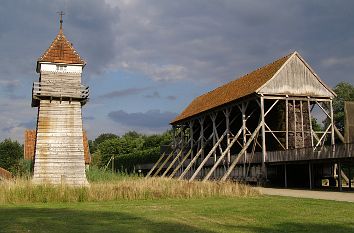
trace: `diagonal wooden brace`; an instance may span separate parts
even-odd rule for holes
[[[158,174],[162,169],[165,165],[170,159],[173,155],[175,151],[173,150],[167,157],[157,170],[153,175],[153,177],[156,177]]]
[[[234,168],[235,167],[242,156],[241,156],[247,149],[251,143],[254,139],[258,132],[261,128],[263,125],[263,121],[261,121],[261,122],[255,130],[243,148],[236,157],[236,158],[230,166],[229,168],[221,179],[221,181],[225,181],[229,176]]]
[[[193,165],[197,160],[202,153],[206,144],[213,138],[213,132],[206,141],[204,146],[200,148],[200,149],[189,164],[188,165],[184,171],[183,172],[178,179],[179,180],[183,179],[183,178],[187,173]]]
[[[225,131],[220,138],[214,145],[210,152],[208,154],[204,159],[196,170],[195,172],[189,180],[189,181],[193,181],[203,167],[204,165],[210,157],[218,147],[219,145],[222,141],[227,133],[227,130],[225,130]]]
[[[235,137],[233,139],[227,147],[219,158],[215,163],[214,165],[208,173],[203,179],[203,182],[209,179],[212,174],[214,171],[218,166],[228,152],[241,134],[244,128],[243,126],[242,126]]]
[[[185,146],[183,146],[180,151],[172,161],[166,169],[164,173],[163,173],[161,177],[164,177],[172,167],[177,160],[182,154],[185,148]],[[187,142],[186,144],[188,145],[191,140],[191,137]]]
[[[166,156],[165,151],[160,157],[158,160],[150,170],[147,174],[145,178],[151,177],[150,176],[154,170],[155,170],[158,165],[162,160],[165,156],[165,154]]]
[[[178,165],[173,171],[170,175],[169,178],[173,178],[173,177],[176,173],[178,170],[179,169],[180,169],[185,161],[191,153],[192,151],[192,149],[190,149],[187,154],[186,154],[182,160]]]

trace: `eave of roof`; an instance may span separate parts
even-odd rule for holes
[[[183,120],[231,102],[254,93],[275,75],[275,74],[294,53],[292,53],[277,60],[254,71],[215,89],[196,98],[192,101],[184,111],[171,122],[171,124],[175,124]]]

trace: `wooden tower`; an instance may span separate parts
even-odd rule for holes
[[[81,77],[85,62],[74,49],[72,44],[68,41],[63,32],[61,16],[60,23],[60,30],[56,37],[50,46],[38,60],[36,70],[39,75],[39,81],[33,83],[32,96],[32,107],[38,107],[36,138],[34,171],[33,182],[41,184],[45,183],[56,184],[65,184],[75,186],[83,186],[88,185],[85,172],[82,117],[82,106],[87,102],[89,95],[88,87],[81,85]]]

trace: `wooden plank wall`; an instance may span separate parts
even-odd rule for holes
[[[326,88],[316,77],[298,56],[294,56],[285,65],[274,78],[269,81],[258,93],[280,95],[278,94],[293,96],[309,96],[314,97],[318,96],[325,97],[334,97],[332,93],[328,90]]]
[[[53,101],[45,100],[41,100],[39,109],[37,131],[36,147],[33,182],[38,183],[67,184],[80,186],[88,184],[86,177],[85,170],[83,136],[82,121],[81,106],[80,102],[74,102],[54,100]]]
[[[36,130],[28,129],[26,129],[25,132],[24,154],[24,159],[28,160],[32,160],[34,159],[35,149],[36,134]],[[90,154],[88,140],[86,131],[84,129],[83,134],[84,154],[85,163],[86,165],[90,165],[91,161],[91,156]]]

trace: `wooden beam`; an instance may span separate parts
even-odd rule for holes
[[[162,160],[165,156],[165,151],[160,157],[158,160],[150,170],[147,174],[145,178],[148,178],[156,168],[158,165]]]
[[[158,174],[162,169],[165,165],[170,159],[173,155],[173,153],[176,151],[172,150],[172,152],[168,155],[164,161],[156,171],[153,175],[153,177],[156,177]]]
[[[204,144],[202,146],[195,156],[190,162],[186,168],[178,178],[178,180],[180,180],[184,178],[184,177],[193,165],[197,160],[200,155],[204,152],[204,148],[207,143],[212,139],[213,135],[214,134],[211,134]]]
[[[219,144],[221,143],[227,132],[226,129],[225,131],[220,138],[214,145],[210,151],[201,163],[192,176],[189,180],[189,181],[193,181],[203,167],[204,165],[210,157],[215,151]]]
[[[333,107],[333,102],[334,101],[330,100],[330,113],[331,127],[332,125],[331,130],[331,145],[335,145],[335,137],[334,133],[335,129],[334,128],[334,122]]]
[[[308,97],[308,113],[310,128],[311,145],[312,148],[314,145],[313,131],[312,120],[311,112],[313,108],[310,107],[311,103],[310,105],[310,101]]]
[[[285,121],[286,119],[285,125],[286,123],[286,148],[288,151],[289,147],[289,109],[288,98],[286,98],[285,103],[286,108],[285,111],[285,119],[286,117]]]
[[[327,116],[329,118],[331,118],[330,114],[328,114],[328,112],[323,108],[321,104],[320,104],[316,101],[317,104]],[[333,112],[332,110],[331,112]],[[331,103],[331,100],[330,101]]]
[[[284,146],[276,136],[270,128],[266,123],[264,123],[266,128],[267,128],[272,135],[281,146],[285,151],[286,147],[284,147]]]
[[[296,102],[297,101],[293,100],[293,107],[294,123],[294,148],[297,148],[297,126],[296,111]]]
[[[309,188],[312,189],[313,188],[312,179],[312,167],[310,161],[308,164],[309,178]]]
[[[304,124],[303,109],[303,104],[301,100],[300,103],[300,112],[301,124],[301,128],[302,144],[303,149],[305,146],[305,139],[304,128]]]
[[[341,167],[341,163],[342,162],[338,161],[338,186],[340,193],[342,190],[342,180],[341,169],[342,171]]]
[[[314,148],[314,150],[318,147],[328,132],[331,127],[331,124],[330,124],[325,131],[319,140]]]
[[[190,154],[191,154],[192,150],[193,149],[190,149],[187,154],[186,154],[182,160],[178,165],[173,171],[170,175],[169,178],[173,178],[173,176],[177,173],[178,169],[180,169],[183,165],[183,164]]]
[[[268,116],[267,115],[279,101],[279,99],[275,101],[267,111],[267,112],[264,113],[264,116]]]
[[[265,175],[265,167],[266,153],[266,143],[265,126],[265,113],[264,98],[265,97],[261,96],[261,122],[260,126],[262,135],[262,171],[264,174],[262,175]]]
[[[172,167],[177,160],[182,154],[186,146],[185,145],[183,146],[182,147],[180,151],[172,161],[169,165],[164,172],[161,177],[164,177]],[[188,145],[191,140],[191,138],[187,141],[186,145]]]
[[[236,141],[237,139],[241,134],[243,130],[243,126],[242,126],[235,137],[233,139],[227,147],[219,158],[215,163],[211,169],[208,173],[203,179],[203,181],[205,181],[209,179],[212,174],[218,166],[224,157],[230,150],[232,146]]]
[[[229,176],[232,171],[237,164],[241,157],[241,156],[251,143],[254,139],[258,132],[264,124],[263,125],[263,121],[262,120],[251,136],[248,140],[245,146],[239,153],[236,157],[236,158],[230,166],[229,168],[221,179],[221,181],[225,181]]]
[[[334,124],[334,129],[335,133],[342,143],[346,143],[344,136],[343,136],[335,125]]]
[[[287,164],[284,164],[284,187],[287,188],[288,187],[287,174]]]

